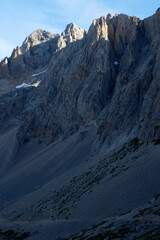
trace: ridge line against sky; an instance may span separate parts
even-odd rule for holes
[[[122,0],[56,0],[0,0],[0,12],[1,16],[0,27],[0,60],[4,58],[5,56],[9,57],[16,46],[21,46],[26,37],[30,34],[35,30],[40,28],[49,31],[53,33],[61,33],[70,22],[74,22],[78,26],[84,29],[88,30],[89,27],[94,19],[101,16],[105,16],[109,13],[113,14],[118,13],[122,13],[127,14],[132,16],[134,15],[140,18],[145,18],[150,16],[154,14],[157,9],[160,5],[159,0],[133,0],[135,1]]]

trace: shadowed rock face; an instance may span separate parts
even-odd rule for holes
[[[20,141],[24,141],[25,137],[29,138],[38,136],[58,138],[59,136],[66,137],[77,131],[81,125],[91,120],[96,120],[99,127],[100,139],[100,146],[105,142],[109,145],[123,142],[134,137],[138,137],[144,140],[151,140],[159,138],[159,95],[159,45],[157,39],[159,25],[157,23],[160,17],[159,10],[154,15],[146,20],[141,20],[135,17],[130,17],[122,14],[113,16],[109,15],[105,18],[94,20],[88,32],[82,39],[67,45],[64,49],[55,53],[52,58],[48,67],[44,80],[36,93],[39,98],[41,103],[33,111],[29,112],[18,134]],[[71,31],[73,25],[71,24],[60,37],[65,39],[64,35]]]
[[[116,80],[114,95],[110,104],[104,110],[105,114],[102,115],[104,127],[105,135],[106,140],[112,143],[120,135],[120,141],[125,141],[128,136],[132,135],[132,136],[136,135],[144,141],[148,139],[150,140],[159,138],[159,118],[158,114],[159,108],[159,82],[158,80],[160,76],[159,65],[160,50],[157,35],[159,34],[157,22],[160,21],[160,14],[158,9],[156,14],[149,18],[144,20],[130,19],[134,28],[130,28],[131,33],[130,34],[131,38],[126,46],[125,50],[119,61],[118,74]],[[113,50],[117,56],[117,48]],[[108,134],[112,138],[107,139]],[[126,26],[126,31],[128,31]]]
[[[137,35],[137,28],[138,24],[140,21],[140,19],[136,17],[132,17],[122,14],[113,16],[109,14],[108,16],[107,14],[107,22],[109,30],[109,38],[115,51],[117,55],[123,55],[125,51],[127,46],[130,42],[134,41]]]

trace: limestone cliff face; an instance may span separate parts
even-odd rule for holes
[[[90,38],[92,42],[93,45],[94,42],[98,42],[101,39],[108,40],[108,27],[105,17],[101,17],[100,19],[97,19],[93,21],[91,26],[90,26],[88,34],[88,38]]]
[[[56,48],[57,39],[58,35],[55,35],[40,29],[35,31],[32,34],[26,38],[21,47],[16,47],[13,51],[10,58],[5,58],[6,63],[4,67],[4,59],[0,64],[0,79],[8,79],[11,81],[16,83],[16,84],[21,82],[30,77],[33,72],[37,69],[40,69],[48,65],[49,62]]]
[[[75,132],[89,121],[94,121],[98,125],[97,146],[113,146],[126,141],[135,137],[139,138],[143,141],[150,141],[160,138],[160,125],[159,118],[160,106],[159,102],[160,55],[159,32],[160,12],[158,9],[155,14],[149,18],[143,20],[122,14],[113,16],[102,17],[93,21],[88,33],[80,29],[73,24],[68,25],[66,29],[60,37],[54,36],[52,39],[45,42],[56,41],[56,50],[53,52],[51,60],[47,66],[48,69],[44,75],[44,78],[39,87],[30,91],[29,98],[35,101],[35,105],[26,111],[23,118],[23,123],[18,133],[19,140],[22,144],[27,140],[33,137],[51,137],[54,139],[67,137]],[[28,60],[31,66],[39,66],[42,60],[40,56],[36,63],[31,60]],[[20,48],[13,54],[17,62],[16,52],[24,52],[23,48]],[[29,46],[24,44],[25,49],[32,49],[31,42]]]
[[[67,45],[64,49],[54,54],[47,71],[45,79],[39,88],[39,93],[43,92],[42,101],[40,105],[36,110],[28,114],[28,117],[21,129],[19,133],[21,138],[21,133],[30,129],[34,137],[35,136],[51,136],[55,138],[59,136],[67,137],[77,131],[79,127],[87,121],[96,119],[111,97],[116,77],[116,70],[112,61],[114,61],[114,57],[111,50],[107,35],[107,24],[105,18],[101,18],[94,21],[89,31],[82,40],[77,41]],[[29,137],[29,134],[25,134]]]
[[[143,24],[144,22],[145,32],[145,37],[149,40],[150,44],[155,45],[159,45],[160,43],[160,8],[159,8],[154,15],[148,18],[144,19]]]
[[[82,39],[86,33],[86,31],[78,27],[73,23],[67,25],[65,30],[62,33],[58,40],[57,49],[56,51],[58,51],[65,47],[70,43],[78,40]]]
[[[113,16],[109,14],[107,16],[107,21],[109,32],[108,31],[109,39],[117,56],[122,56],[124,53],[128,44],[133,41],[134,41],[137,35],[137,27],[140,20],[141,19],[135,18],[137,17],[132,17],[122,14],[118,15],[117,13],[115,16]]]
[[[67,25],[66,29],[60,37],[58,34],[53,34],[44,30],[39,29],[34,31],[33,33],[26,38],[21,47],[16,47],[13,51],[10,58],[5,58],[0,64],[0,79],[9,79],[13,81],[17,84],[22,82],[22,81],[26,80],[26,82],[30,80],[31,75],[37,70],[41,71],[41,69],[47,68],[48,65],[52,57],[54,52],[58,51],[63,48],[69,43],[77,40],[83,38],[85,31],[79,28],[73,23],[68,25]]]
[[[160,18],[160,14],[159,9],[153,16],[142,21],[132,17],[131,21],[129,30],[130,32],[128,41],[121,37],[121,44],[125,42],[123,51],[116,50],[118,45],[112,45],[115,53],[119,59],[118,72],[113,96],[110,104],[106,106],[101,117],[103,123],[100,125],[101,139],[109,144],[121,142],[125,142],[129,138],[138,137],[143,141],[157,139],[160,137],[159,124],[160,126],[158,110],[159,112],[159,82],[160,74],[159,70],[160,66],[159,58],[160,46],[158,43],[159,27],[157,23]],[[124,18],[130,19],[126,15]],[[126,27],[126,33],[128,32],[128,28]],[[131,23],[133,27],[131,29]],[[115,40],[112,42],[115,44]]]

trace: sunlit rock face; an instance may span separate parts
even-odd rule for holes
[[[66,28],[62,33],[58,41],[58,46],[57,51],[63,48],[70,43],[75,41],[78,40],[82,39],[86,33],[86,31],[80,28],[73,23],[66,25]]]

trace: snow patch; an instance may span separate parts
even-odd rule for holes
[[[36,81],[38,82],[34,82],[28,83],[29,84],[24,83],[20,85],[16,86],[17,89],[25,87],[38,87],[41,81]]]
[[[118,65],[119,63],[116,61],[114,61],[114,65]]]
[[[23,83],[20,85],[16,86],[16,88],[21,88],[27,86],[29,84]]]
[[[32,75],[31,77],[34,77],[42,74],[46,72],[47,70],[47,69],[43,71]]]

